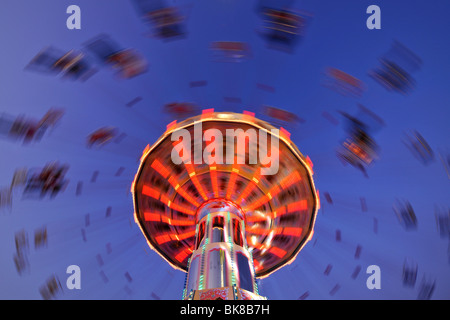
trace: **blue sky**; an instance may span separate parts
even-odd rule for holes
[[[2,50],[0,64],[0,112],[39,118],[51,107],[63,107],[66,113],[59,126],[40,142],[27,146],[2,138],[0,142],[0,186],[8,186],[17,167],[40,167],[53,160],[69,163],[69,187],[54,200],[25,200],[15,193],[12,211],[0,211],[0,299],[41,299],[38,289],[51,274],[56,274],[64,285],[67,265],[78,264],[82,273],[82,290],[65,290],[60,299],[153,299],[152,292],[163,299],[181,299],[184,274],[173,269],[155,253],[151,252],[133,218],[132,200],[129,191],[142,150],[158,138],[172,119],[160,109],[165,103],[187,101],[221,111],[250,110],[262,117],[262,105],[269,105],[289,110],[306,121],[289,129],[298,148],[314,162],[316,188],[331,195],[335,204],[330,205],[322,198],[322,209],[318,215],[314,238],[298,256],[295,262],[260,282],[261,293],[272,299],[296,299],[307,291],[310,299],[415,299],[423,276],[436,280],[434,299],[450,299],[448,239],[440,239],[436,229],[434,206],[449,207],[449,179],[438,157],[428,166],[422,165],[403,144],[405,133],[416,130],[423,135],[435,152],[449,150],[450,91],[448,85],[450,46],[448,39],[450,24],[447,15],[450,5],[448,1],[376,1],[351,0],[341,1],[293,1],[294,7],[314,14],[305,36],[292,55],[269,49],[255,31],[261,23],[255,11],[256,1],[218,0],[168,1],[182,7],[187,16],[185,39],[169,42],[145,37],[147,30],[129,0],[25,1],[3,0],[0,12],[0,41]],[[80,49],[83,43],[101,33],[107,33],[123,46],[135,48],[144,54],[150,65],[147,74],[128,80],[118,80],[110,70],[102,69],[85,83],[78,83],[24,71],[24,67],[44,47],[51,45],[63,50]],[[343,125],[334,126],[321,116],[325,110],[340,120],[337,110],[355,114],[358,102],[382,117],[386,126],[374,136],[380,147],[380,158],[368,171],[368,180],[355,168],[342,165],[335,155],[336,148],[345,135]],[[423,61],[422,69],[413,74],[418,86],[408,96],[389,92],[368,76],[368,71],[378,65],[378,58],[389,49],[393,40],[398,40],[417,54]],[[14,233],[23,228],[31,235],[42,225],[48,226],[49,247],[39,251],[30,248],[30,274],[19,276],[13,264]],[[360,98],[343,96],[321,85],[326,67],[338,68],[362,80],[368,88]],[[212,41],[245,41],[251,46],[252,59],[238,64],[212,63],[209,46]],[[101,126],[115,126],[128,136],[119,144],[110,144],[99,150],[86,149],[85,137]],[[391,207],[397,198],[409,200],[418,216],[418,231],[406,233],[397,220]],[[414,289],[403,288],[401,281],[404,258],[411,258],[419,264],[418,281]],[[80,5],[82,15],[82,30],[68,30],[66,8],[72,4]],[[382,30],[368,30],[366,9],[371,3],[381,7]],[[365,268],[380,265],[382,286],[380,290],[367,290]],[[87,243],[80,237],[87,213],[92,219],[87,229]],[[207,87],[189,88],[189,81],[208,80]],[[264,92],[256,87],[257,82],[275,87],[275,93]],[[223,97],[240,97],[242,104],[225,102]],[[131,108],[124,106],[139,95],[143,100]],[[83,186],[82,196],[75,196],[76,184],[81,181]],[[360,197],[366,198],[368,212],[361,212]],[[363,269],[355,280],[350,277],[357,265]],[[354,259],[356,245],[362,246],[361,258]],[[342,231],[342,242],[334,242],[337,228]],[[100,175],[94,184],[89,180],[96,169]],[[373,218],[378,219],[378,234],[373,233]],[[114,175],[120,166],[126,168],[120,178]],[[322,273],[330,263],[333,267],[328,277]],[[111,205],[112,216],[106,220],[105,211]],[[333,296],[329,293],[338,283],[339,289]],[[130,273],[133,282],[126,281],[125,272]],[[109,254],[105,248],[109,242],[113,250]],[[105,264],[98,264],[98,254]]]

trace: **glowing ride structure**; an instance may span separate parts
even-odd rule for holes
[[[242,114],[219,112],[208,109],[200,115],[178,123],[175,121],[168,125],[166,131],[152,147],[148,146],[144,151],[139,168],[132,186],[135,220],[146,238],[149,246],[173,267],[187,273],[182,299],[205,300],[242,300],[265,299],[259,295],[256,278],[263,278],[293,261],[304,246],[312,237],[316,217],[320,204],[313,180],[312,163],[308,157],[304,157],[290,139],[290,135],[286,130],[274,131],[274,127],[246,111]],[[244,133],[251,129],[262,130],[267,133],[267,144],[259,144],[260,140],[252,140],[247,136],[242,137],[247,144],[245,150],[235,148],[235,157],[244,156],[248,161],[251,152],[268,146],[276,139],[279,158],[279,168],[275,174],[261,175],[263,164],[246,161],[242,164],[232,163],[219,164],[209,161],[197,163],[185,159],[194,159],[194,149],[201,147],[202,151],[215,140],[195,139],[190,140],[192,155],[180,154],[184,161],[175,165],[171,153],[181,141],[172,141],[172,134],[182,129],[187,130],[194,136],[194,126],[200,122],[203,130],[214,129],[222,131],[225,146],[227,141],[226,129],[241,129]]]

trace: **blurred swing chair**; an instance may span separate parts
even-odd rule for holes
[[[305,32],[310,16],[309,14],[295,12],[289,9],[281,9],[266,7],[262,7],[260,13],[262,17],[263,24],[262,29],[260,32],[262,36],[266,39],[270,48],[291,53],[294,47],[297,43],[305,34]]]
[[[44,285],[40,286],[39,291],[43,299],[46,300],[56,299],[59,295],[63,293],[63,291],[62,286],[58,277],[54,275],[51,276],[51,277],[47,279]]]
[[[270,123],[277,126],[283,126],[301,123],[305,123],[305,120],[301,118],[294,113],[290,112],[286,110],[275,107],[269,106],[263,106],[262,111],[263,114],[270,118],[271,118]]]
[[[375,115],[371,111],[360,105],[359,108],[359,114],[355,117],[344,112],[340,112],[344,117],[347,122],[347,136],[336,152],[338,158],[345,164],[349,164],[363,172],[365,177],[368,177],[366,168],[372,164],[378,157],[379,147],[372,137],[371,135],[377,131],[383,124],[382,120]]]
[[[129,79],[145,73],[148,69],[148,64],[146,60],[137,50],[129,48],[125,49],[119,46],[109,35],[102,34],[92,39],[84,44],[85,51],[91,54],[103,65],[108,66],[117,71],[120,77],[125,79]]]
[[[166,104],[162,107],[164,112],[169,114],[173,117],[178,119],[179,118],[184,118],[195,115],[195,114],[199,113],[200,107],[197,105],[193,103],[185,102],[174,102]]]
[[[393,207],[394,212],[396,215],[401,226],[407,231],[417,230],[418,224],[417,218],[414,210],[410,202],[405,200],[399,200],[397,199],[394,204]]]
[[[4,113],[0,115],[0,136],[3,136],[11,140],[21,140],[25,143],[29,143],[33,141],[40,141],[49,128],[55,127],[65,113],[62,109],[51,108],[39,121],[32,119],[27,119],[22,115],[15,118],[9,115]]]
[[[88,148],[96,147],[100,147],[104,145],[109,142],[118,135],[118,129],[114,127],[103,127],[98,129],[92,133],[87,137],[87,144]]]
[[[244,42],[232,41],[216,41],[211,43],[210,48],[213,54],[213,62],[226,62],[237,63],[245,61],[251,57],[251,52],[250,48],[248,44]]]
[[[402,94],[406,94],[413,90],[415,86],[415,81],[411,75],[421,68],[422,60],[413,52],[401,43],[395,40],[387,53],[386,53],[379,59],[380,65],[369,72],[369,76],[370,76],[389,91],[397,92]]]
[[[78,80],[83,82],[90,78],[96,71],[87,60],[84,53],[73,50],[71,50],[65,53],[53,47],[47,47],[37,54],[25,68],[27,70],[56,76],[61,75],[63,79]]]
[[[420,133],[414,130],[411,135],[406,134],[406,141],[402,141],[405,145],[410,151],[414,157],[420,161],[424,165],[428,165],[433,162],[435,158],[434,153],[432,149],[428,143],[423,137]]]
[[[403,267],[402,278],[402,282],[404,287],[408,287],[413,288],[415,285],[417,278],[418,271],[418,267],[417,263],[408,259],[405,259]]]
[[[355,130],[355,132],[345,140],[337,151],[338,158],[342,160],[344,164],[347,163],[357,168],[362,171],[365,176],[368,177],[366,167],[372,164],[377,157],[378,146],[372,138],[365,132],[363,128]]]
[[[153,30],[152,36],[166,40],[172,40],[181,38],[185,36],[184,25],[185,18],[179,11],[177,7],[168,5],[165,1],[159,0],[132,0],[142,20],[152,26]]]
[[[336,92],[345,96],[360,97],[365,92],[366,88],[365,84],[359,79],[341,70],[334,68],[330,67],[325,70],[325,79],[322,85]]]
[[[153,25],[157,37],[167,39],[179,38],[185,35],[182,24],[185,19],[181,16],[176,7],[167,7],[155,11],[149,12],[147,16],[149,20]]]
[[[44,168],[33,168],[28,170],[25,186],[23,192],[23,196],[27,198],[33,198],[37,197],[43,199],[46,195],[50,195],[50,198],[53,198],[67,187],[69,181],[64,177],[69,167],[66,163],[62,165],[57,162],[47,164]]]

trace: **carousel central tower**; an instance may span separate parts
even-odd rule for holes
[[[150,247],[173,267],[187,273],[182,298],[186,299],[205,300],[240,300],[263,299],[259,294],[256,279],[266,277],[283,266],[292,262],[304,246],[312,237],[315,220],[319,204],[319,198],[314,186],[311,160],[303,156],[290,139],[289,133],[285,129],[278,130],[247,112],[243,114],[216,112],[210,109],[202,114],[179,123],[174,122],[168,125],[166,131],[153,146],[148,146],[144,152],[132,188],[136,222],[140,227]],[[246,148],[234,147],[235,159],[240,157],[247,161],[227,163],[181,161],[173,162],[173,151],[180,142],[173,139],[173,135],[183,130],[194,135],[199,122],[203,131],[212,129],[223,138],[220,148],[230,142],[226,133],[233,129],[245,133],[252,129],[265,134],[265,143],[245,137]],[[275,145],[279,163],[277,172],[268,176],[261,173],[268,166],[267,162],[250,162],[251,152],[275,153],[267,145]],[[185,159],[194,159],[194,150],[204,149],[217,141],[204,138],[181,142],[190,146],[179,153]],[[214,154],[219,148],[212,148]]]

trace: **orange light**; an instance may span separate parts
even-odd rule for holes
[[[309,236],[307,240],[308,241],[312,240],[314,233],[314,229],[312,229]]]
[[[202,114],[201,118],[203,119],[208,117],[212,115],[214,113],[214,109],[212,108],[208,109],[206,109],[202,110]]]
[[[164,204],[170,208],[171,206],[171,202],[168,197],[164,194],[161,194],[160,201],[164,203]]]
[[[287,205],[287,212],[292,213],[290,212],[301,211],[306,210],[308,208],[307,204],[307,200],[300,200],[298,201]]]
[[[208,199],[204,190],[203,189],[196,176],[192,176],[191,179],[194,184],[202,197],[206,202]]]
[[[237,176],[237,172],[235,171],[234,170],[231,174],[231,176],[228,185],[226,197],[227,199],[231,199],[231,194],[234,188],[235,183]]]
[[[303,229],[301,227],[295,228],[297,227],[286,227],[285,229],[284,227],[281,233],[281,234],[286,235],[294,236],[299,237],[302,233]]]
[[[144,159],[144,158],[147,154],[150,149],[150,145],[147,145],[143,152],[141,157],[140,159],[141,163]]]
[[[263,195],[263,196],[258,199],[258,200],[253,203],[248,207],[246,209],[251,211],[259,207],[269,201],[270,201],[270,197],[267,195]]]
[[[177,192],[188,201],[194,205],[194,206],[198,207],[200,204],[191,196],[183,189],[178,187]]]
[[[244,110],[243,113],[243,119],[250,122],[255,122],[255,113],[253,112],[248,111]]]
[[[269,250],[269,252],[275,255],[280,258],[281,258],[286,255],[287,252],[286,251],[281,249],[277,247],[271,247]]]
[[[151,187],[144,185],[142,189],[142,194],[146,195],[158,200],[160,195],[159,191],[156,190],[151,188]]]
[[[204,200],[207,201],[208,199],[204,190],[203,189],[202,185],[199,182],[196,176],[196,173],[192,164],[189,164],[185,163],[185,166],[193,183]]]
[[[188,215],[195,215],[195,211],[190,209],[177,204],[172,202],[173,203],[170,203],[169,207],[177,211],[182,212]]]
[[[166,216],[161,216],[161,221],[166,223],[170,224],[172,220],[168,217]]]
[[[180,234],[178,234],[178,236],[179,240],[183,240],[195,236],[195,230],[192,230],[194,231],[187,232]]]
[[[171,225],[178,226],[186,226],[195,225],[195,221],[191,220],[171,220]]]
[[[190,215],[194,215],[195,213],[193,210],[183,206],[175,203],[170,200],[169,199],[165,194],[161,194],[161,198],[160,201],[162,202],[170,208],[177,211]]]
[[[188,257],[190,253],[189,249],[186,249],[178,253],[175,257],[176,260],[180,262],[182,262]]]
[[[280,127],[280,136],[284,138],[288,141],[290,141],[290,136],[291,136],[290,132],[285,129],[282,127]]]
[[[193,210],[177,204],[172,202],[165,194],[161,194],[156,190],[144,185],[142,192],[143,194],[151,197],[157,200],[159,200],[170,208],[171,208],[177,211],[190,215],[194,215],[195,213]]]
[[[196,207],[198,207],[200,204],[192,197],[184,190],[185,189],[180,188],[178,189],[178,193],[191,203]]]
[[[292,185],[300,180],[301,180],[301,178],[300,174],[296,171],[294,171],[294,172],[286,177],[280,182],[280,186],[276,185],[273,186],[266,195],[261,196],[260,198],[247,207],[246,206],[246,211],[251,211],[259,207],[269,201],[275,196],[283,189],[286,189]]]
[[[260,171],[258,171],[254,176],[250,182],[249,182],[244,190],[236,201],[238,203],[239,203],[249,195],[257,185],[258,182],[259,182],[260,175]],[[259,181],[257,182],[255,181]]]
[[[210,172],[212,185],[215,198],[218,198],[219,196],[218,184],[217,175],[215,168],[213,170],[211,166],[210,168]]]
[[[283,179],[280,183],[281,187],[284,189],[285,189],[289,187],[295,183],[301,180],[301,178],[300,174],[296,171],[295,171]]]
[[[168,175],[169,177],[170,171],[157,159],[155,159],[152,164],[151,167],[156,170],[159,174],[165,178],[167,178]]]
[[[261,222],[266,220],[266,217],[265,216],[257,215],[254,215],[250,216],[246,216],[246,219],[245,219],[247,223],[249,222],[253,222],[253,223],[257,222]]]
[[[262,265],[258,260],[254,259],[253,263],[254,261],[255,271],[256,271],[260,270],[262,267]]]
[[[313,163],[308,155],[306,158],[306,162],[311,171],[312,175],[314,173],[313,170]]]
[[[273,212],[273,217],[275,218],[279,216],[281,216],[287,213],[286,208],[285,206],[278,208],[277,210]]]
[[[196,224],[194,220],[188,220],[182,219],[178,220],[174,219],[170,219],[169,217],[165,216],[161,216],[161,221],[171,225],[178,226],[188,226]]]
[[[169,131],[176,126],[177,122],[177,120],[175,120],[173,121],[167,125],[166,130],[166,132]]]
[[[316,190],[317,202],[318,207],[317,209],[319,210],[321,206],[319,191],[318,189]]]
[[[156,235],[155,240],[158,244],[162,244],[168,242],[172,240],[170,236],[171,235],[165,234],[163,235],[157,236]]]
[[[246,232],[253,234],[264,235],[265,235],[269,232],[268,231],[267,229],[259,228],[246,228]]]
[[[274,218],[290,213],[298,211],[307,210],[308,206],[307,200],[299,200],[301,201],[294,202],[285,206],[281,207],[277,209],[273,212]]]
[[[166,167],[157,159],[155,159],[151,166],[154,169],[165,178],[169,177],[168,181],[174,188],[177,193],[178,193],[189,202],[195,206],[198,207],[200,204],[191,196],[183,189],[179,187],[179,184],[170,170]]]
[[[144,212],[144,220],[147,221],[160,221],[160,216],[161,218],[160,214],[156,213],[146,212]]]

